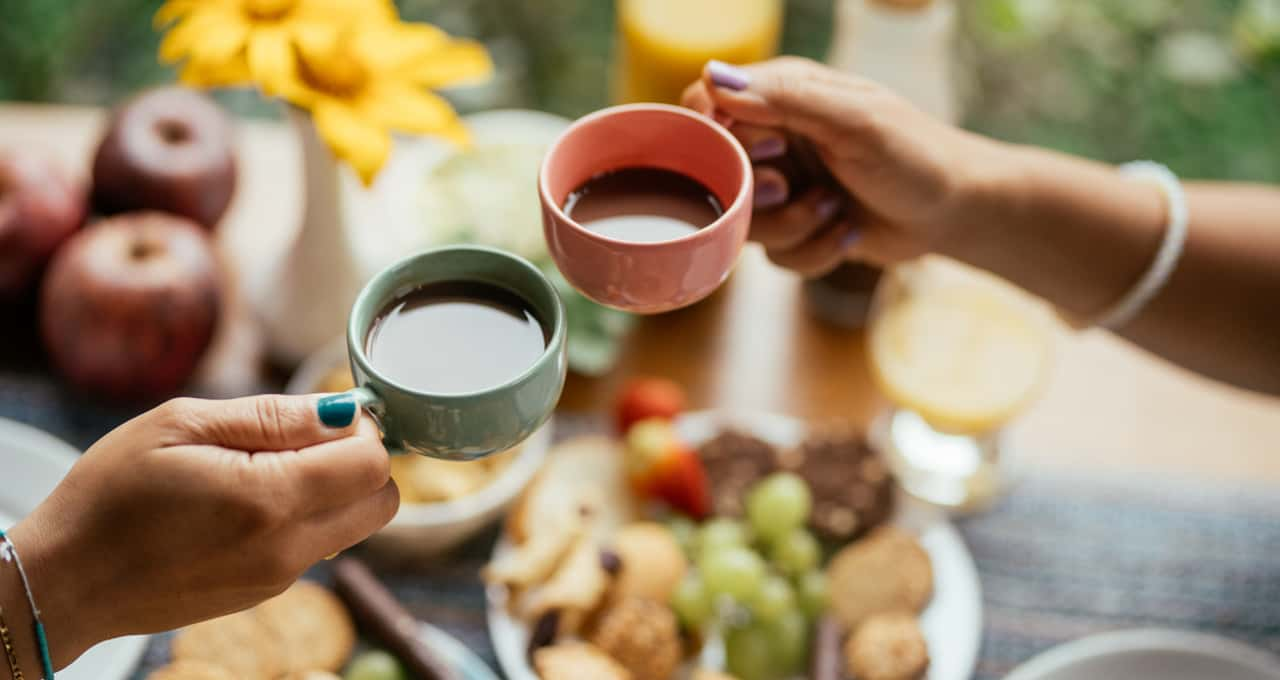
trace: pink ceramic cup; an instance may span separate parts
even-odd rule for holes
[[[577,120],[553,143],[541,167],[539,182],[545,236],[551,255],[568,281],[586,296],[607,306],[638,313],[660,313],[689,305],[708,296],[727,278],[746,239],[749,228],[753,190],[752,169],[747,153],[729,132],[709,118],[686,109],[662,104],[633,104],[604,109]],[[726,208],[723,215],[713,223],[688,236],[661,242],[632,242],[613,239],[591,231],[568,217],[562,209],[569,194],[596,174],[636,166],[666,169],[694,178],[710,190]]]

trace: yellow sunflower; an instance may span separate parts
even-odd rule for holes
[[[272,94],[294,69],[293,38],[297,32],[320,26],[347,24],[351,22],[372,20],[395,21],[397,12],[390,0],[169,0],[155,13],[154,22],[157,28],[170,27],[160,46],[159,57],[166,63],[183,62],[181,79],[188,84],[201,87],[213,87],[256,83],[265,93]]]
[[[467,132],[449,103],[430,89],[488,76],[493,67],[483,47],[471,41],[453,39],[435,26],[396,22],[365,21],[342,27],[312,25],[295,33],[296,68],[280,85],[279,94],[294,104],[310,110],[318,132],[336,156],[348,162],[366,185],[370,184],[390,153],[392,131],[436,135],[460,144],[467,142]]]

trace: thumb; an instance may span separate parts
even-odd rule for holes
[[[812,60],[793,57],[782,57],[747,66],[736,66],[714,60],[707,63],[703,70],[703,82],[717,113],[728,116],[736,121],[761,126],[784,128],[819,141],[830,134],[839,120],[857,112],[841,110],[851,108],[850,91],[857,82]]]
[[[296,450],[353,434],[360,409],[354,397],[349,392],[329,395],[263,395],[225,400],[175,399],[162,407],[182,438],[181,444],[203,444],[251,452]]]

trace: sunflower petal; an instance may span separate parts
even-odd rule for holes
[[[389,156],[391,148],[391,138],[389,132],[342,103],[331,99],[325,99],[318,101],[312,112],[314,123],[320,136],[327,144],[335,156],[348,162],[365,185],[369,186]]]
[[[440,96],[405,83],[392,80],[385,80],[370,85],[362,95],[359,102],[360,110],[367,116],[382,125],[401,132],[421,134],[434,134],[455,123],[459,119],[450,104]]]
[[[196,8],[197,4],[194,0],[168,0],[157,10],[153,16],[153,27],[157,30],[161,30],[181,18],[186,16]]]
[[[241,55],[250,32],[249,26],[242,22],[227,21],[223,22],[210,22],[200,38],[191,44],[188,57],[194,62],[211,67],[215,67]]]
[[[482,44],[467,40],[455,40],[422,59],[408,69],[406,74],[414,83],[435,89],[463,83],[480,81],[492,76],[493,64],[488,53]]]
[[[331,22],[337,17],[352,19],[384,21],[397,21],[398,12],[394,3],[390,0],[300,0],[293,12],[293,16],[324,19]]]
[[[191,61],[186,62],[180,72],[179,78],[182,83],[189,86],[204,89],[242,85],[251,81],[246,59],[241,55],[226,62],[216,65],[198,64]]]
[[[249,38],[247,56],[249,69],[253,79],[267,95],[274,95],[285,86],[285,81],[293,79],[295,71],[294,54],[288,33],[277,28],[260,28]]]
[[[202,42],[211,31],[218,31],[228,25],[245,27],[241,18],[210,7],[191,12],[168,31],[161,42],[158,52],[159,59],[165,63],[174,63],[190,55],[198,43]]]
[[[449,38],[444,31],[428,24],[383,24],[370,22],[361,25],[360,29],[354,36],[352,50],[372,70],[393,70],[417,63],[446,45]]]

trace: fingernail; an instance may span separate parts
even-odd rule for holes
[[[750,84],[750,75],[742,69],[718,60],[710,60],[707,66],[713,83],[718,86],[737,91],[746,90]]]
[[[847,250],[857,243],[861,238],[861,230],[855,227],[850,230],[842,239],[840,243],[840,250],[842,251]]]
[[[342,393],[323,397],[317,402],[317,410],[321,422],[328,427],[335,428],[341,428],[349,426],[353,421],[358,410],[355,396],[349,393]]]
[[[748,152],[751,159],[755,161],[766,160],[782,156],[786,151],[786,144],[784,139],[779,136],[771,136],[762,139],[753,144]]]
[[[843,200],[838,197],[830,197],[819,200],[815,210],[819,223],[825,224],[833,219],[838,213],[843,205]]]
[[[754,195],[754,206],[758,208],[771,208],[782,204],[787,199],[786,190],[780,183],[774,181],[764,180],[757,183]]]

